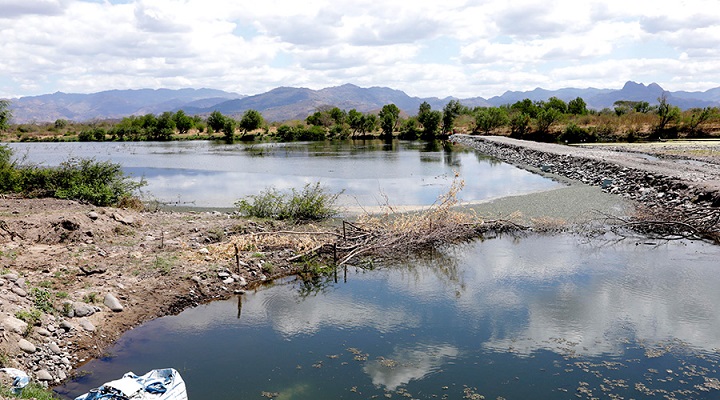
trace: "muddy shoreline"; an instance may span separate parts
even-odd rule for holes
[[[3,338],[0,344],[3,366],[18,368],[28,372],[35,379],[53,386],[71,377],[76,367],[104,353],[124,332],[154,318],[176,313],[205,302],[229,297],[255,288],[272,279],[297,273],[303,267],[288,261],[296,253],[288,248],[302,249],[314,246],[310,240],[297,237],[291,242],[278,240],[274,246],[258,249],[247,238],[290,227],[274,223],[258,223],[238,218],[227,212],[167,211],[149,212],[96,207],[66,200],[0,198],[0,333]],[[597,186],[610,195],[619,196],[631,203],[657,207],[717,207],[720,203],[720,166],[711,160],[698,160],[698,165],[684,164],[681,159],[651,160],[648,153],[530,143],[501,138],[454,135],[449,139],[506,162],[540,173],[564,177],[574,184]],[[55,312],[44,314],[30,326],[16,317],[43,302],[43,293],[50,295]],[[333,230],[330,226],[305,227],[301,230]]]

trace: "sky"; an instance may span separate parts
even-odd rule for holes
[[[492,97],[508,90],[557,89],[567,87],[620,89],[627,80],[648,84],[654,81],[667,90],[703,91],[720,86],[720,5],[718,1],[612,0],[607,1],[465,0],[302,0],[0,0],[0,99],[58,92],[89,93],[114,89],[165,88],[214,88],[251,96],[282,86],[318,89],[350,83],[363,87],[391,87],[419,97]]]

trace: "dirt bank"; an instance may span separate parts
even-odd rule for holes
[[[64,200],[0,198],[0,363],[30,372],[33,378],[53,384],[69,377],[78,365],[102,354],[122,333],[141,323],[209,300],[230,296],[273,277],[292,274],[302,267],[287,261],[294,253],[317,245],[311,238],[294,235],[260,246],[253,239],[269,232],[294,228],[271,223],[260,224],[219,212],[199,212],[139,211],[95,207]],[[564,176],[574,181],[600,187],[609,196],[616,195],[631,203],[641,202],[660,207],[672,204],[688,207],[720,206],[720,168],[714,158],[692,158],[692,154],[670,156],[643,152],[643,148],[586,148],[517,141],[505,138],[456,135],[452,139],[508,162],[539,172]],[[47,311],[34,320],[31,310],[45,307]],[[532,201],[545,201],[547,194],[535,194]],[[295,229],[316,230],[324,228],[303,226]],[[31,321],[29,325],[17,317]],[[703,155],[714,153],[705,149]],[[538,217],[547,212],[540,209]]]

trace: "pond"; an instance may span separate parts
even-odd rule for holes
[[[280,190],[301,189],[305,184],[319,182],[332,193],[343,192],[339,203],[346,207],[370,207],[388,204],[395,206],[423,206],[432,204],[439,195],[447,191],[456,173],[466,184],[460,196],[465,202],[476,202],[560,187],[558,183],[460,147],[425,142],[368,140],[358,141],[296,143],[227,144],[205,141],[167,142],[10,143],[16,157],[34,163],[51,166],[57,165],[71,157],[88,158],[119,163],[125,172],[136,177],[144,177],[148,184],[144,189],[149,198],[176,205],[227,208],[244,196],[257,194],[271,186]]]
[[[313,284],[291,278],[226,301],[215,302],[147,323],[127,333],[104,359],[91,361],[80,369],[91,373],[58,390],[71,398],[131,370],[142,374],[153,368],[175,367],[186,380],[190,399],[247,399],[273,397],[277,399],[462,398],[552,399],[567,398],[715,398],[719,395],[720,301],[719,247],[693,242],[650,243],[560,236],[501,237],[449,248],[415,259],[405,260],[371,270],[352,269]]]

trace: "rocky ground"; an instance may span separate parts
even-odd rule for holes
[[[297,253],[317,246],[319,235],[289,235],[268,241],[269,232],[296,229],[305,231],[332,230],[332,227],[284,226],[273,223],[258,223],[217,212],[140,211],[97,207],[64,200],[0,198],[0,364],[27,371],[34,380],[55,384],[72,375],[74,368],[92,358],[100,356],[124,332],[150,319],[178,312],[190,306],[250,289],[271,278],[295,273],[301,266],[288,261]],[[564,176],[574,181],[602,187],[604,191],[653,207],[720,207],[720,170],[717,143],[704,143],[700,149],[670,154],[652,153],[641,147],[577,147],[518,141],[508,138],[455,135],[451,139],[508,162],[539,172]]]

